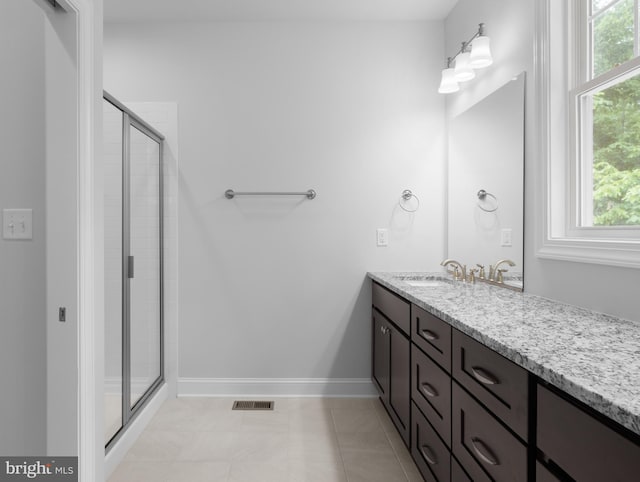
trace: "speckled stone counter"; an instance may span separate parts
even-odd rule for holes
[[[406,299],[442,319],[451,325],[601,413],[640,435],[640,322],[624,320],[540,297],[479,283],[471,284],[449,280],[440,273],[378,273],[367,273],[370,278]],[[435,286],[412,286],[406,281],[430,278],[445,280]]]

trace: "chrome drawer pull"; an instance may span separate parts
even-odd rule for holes
[[[425,383],[421,385],[422,390],[427,396],[432,397],[437,397],[438,393],[436,389],[429,384]]]
[[[437,459],[435,455],[429,446],[425,445],[424,444],[421,448],[421,452],[426,461],[431,465],[436,465],[437,463]]]
[[[432,341],[435,340],[439,339],[439,336],[435,333],[429,330],[425,329],[426,330],[422,330],[422,336],[428,340]]]
[[[477,438],[473,438],[471,441],[474,450],[477,455],[485,462],[491,465],[499,465],[499,461],[497,459],[491,451],[481,440]]]
[[[472,367],[471,370],[475,378],[482,383],[488,385],[495,385],[500,383],[498,379],[493,375],[489,372],[481,368],[477,367]]]

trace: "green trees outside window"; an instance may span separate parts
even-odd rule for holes
[[[640,71],[635,76],[601,91],[593,94],[593,226],[605,226],[640,225]],[[633,0],[623,0],[603,13],[592,22],[592,71],[596,76],[635,57],[638,31],[635,21],[634,9],[638,7]]]

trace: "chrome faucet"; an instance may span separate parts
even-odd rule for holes
[[[503,283],[503,273],[509,270],[504,269],[499,269],[500,265],[505,264],[505,263],[512,267],[516,265],[516,263],[509,259],[498,260],[494,265],[490,266],[489,281],[495,281],[499,283]]]
[[[452,259],[446,259],[441,262],[441,266],[447,267],[451,264],[454,268],[453,275],[455,280],[461,280],[465,281],[467,278],[466,269],[466,265],[463,265],[457,261]]]

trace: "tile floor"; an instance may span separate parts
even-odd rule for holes
[[[275,411],[231,411],[232,398],[179,398],[165,403],[111,477],[108,482],[386,482],[419,482],[423,480],[379,400],[344,398],[275,398]]]

